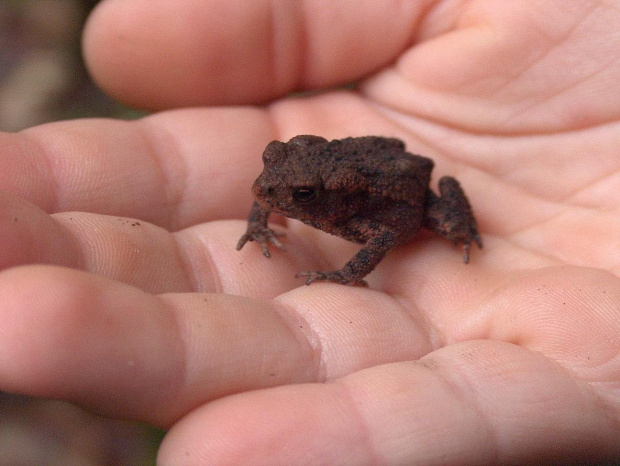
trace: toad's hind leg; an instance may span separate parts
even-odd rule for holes
[[[468,264],[470,244],[474,242],[482,249],[482,243],[471,207],[458,181],[451,177],[442,177],[439,181],[440,196],[438,196],[429,189],[427,195],[427,199],[425,211],[424,227],[452,241],[456,244],[463,244],[464,251],[464,262]]]

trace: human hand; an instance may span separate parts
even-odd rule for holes
[[[297,88],[315,89],[365,77],[356,91],[336,91],[298,99],[276,100],[267,107],[215,107],[167,111],[136,122],[84,121],[58,123],[2,136],[2,272],[0,276],[0,389],[33,395],[66,399],[111,416],[139,419],[170,429],[160,451],[160,464],[325,464],[500,463],[567,459],[598,459],[619,454],[620,324],[618,158],[618,79],[617,2],[470,2],[459,8],[443,3],[411,2],[389,9],[377,2],[275,2],[269,6],[259,2],[155,2],[107,0],[93,16],[85,37],[87,60],[102,86],[126,102],[152,108],[261,102],[275,99]],[[412,151],[435,159],[434,180],[447,173],[460,179],[474,208],[486,249],[473,251],[469,266],[446,242],[430,235],[391,252],[369,279],[369,290],[322,283],[307,287],[293,277],[298,270],[341,266],[358,247],[285,219],[287,251],[265,259],[255,244],[235,252],[251,202],[249,187],[261,168],[260,154],[267,142],[300,133],[319,134],[327,138],[372,134],[401,137]]]

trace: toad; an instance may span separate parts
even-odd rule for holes
[[[255,241],[261,246],[263,255],[270,258],[269,243],[284,251],[277,233],[267,226],[267,220],[271,211],[301,221],[311,226],[353,242],[363,244],[361,250],[339,270],[299,272],[295,277],[307,277],[306,285],[319,280],[354,285],[364,285],[363,278],[370,273],[393,247],[411,241],[422,226],[452,241],[455,245],[463,244],[464,262],[468,263],[471,242],[482,248],[482,243],[470,205],[458,181],[448,176],[439,179],[439,197],[429,187],[434,162],[430,158],[406,153],[404,144],[400,139],[370,136],[328,141],[320,136],[299,135],[286,142],[274,141],[268,144],[263,153],[264,170],[253,184],[252,191],[255,198],[248,220],[247,231],[238,241],[237,251],[249,241]]]

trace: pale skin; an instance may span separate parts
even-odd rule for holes
[[[490,463],[612,458],[620,455],[620,116],[619,1],[523,1],[297,2],[178,0],[109,0],[102,3],[85,30],[85,58],[96,79],[108,92],[132,105],[158,110],[192,106],[199,108],[161,112],[136,122],[76,121],[51,124],[0,136],[2,237],[0,291],[0,390],[68,400],[109,416],[142,420],[170,430],[159,451],[159,464],[343,464]],[[328,138],[376,134],[402,138],[410,149],[436,160],[433,182],[446,173],[459,178],[472,204],[485,247],[473,250],[469,265],[445,240],[429,235],[391,252],[368,278],[369,289],[325,283],[303,286],[296,271],[339,267],[358,247],[293,221],[279,220],[287,252],[275,250],[267,260],[255,243],[235,251],[251,202],[250,185],[261,169],[260,153],[271,139],[285,140],[296,134],[317,134]],[[361,83],[356,91],[336,91],[290,100],[281,97],[294,90],[311,90],[353,81]],[[268,102],[266,107],[232,106]]]

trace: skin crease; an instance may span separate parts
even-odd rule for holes
[[[620,121],[618,40],[620,1],[406,2],[299,2],[175,0],[104,0],[84,31],[85,58],[97,82],[116,97],[145,108],[171,109],[134,122],[88,120],[56,123],[0,136],[2,270],[0,280],[0,390],[68,400],[110,416],[142,420],[170,429],[159,451],[158,464],[463,464],[592,461],[620,457],[620,203]],[[485,246],[464,266],[460,253],[431,235],[392,251],[368,278],[370,289],[320,283],[307,288],[292,276],[303,266],[321,269],[343,263],[358,247],[293,221],[279,220],[288,252],[265,259],[254,243],[237,253],[235,241],[244,232],[252,182],[261,170],[260,154],[269,141],[307,133],[333,138],[373,133],[402,138],[411,150],[436,160],[433,182],[446,173],[459,178],[471,202]],[[356,91],[331,91],[294,99],[280,98],[289,92],[335,85],[358,80]],[[218,106],[268,102],[267,107]]]

